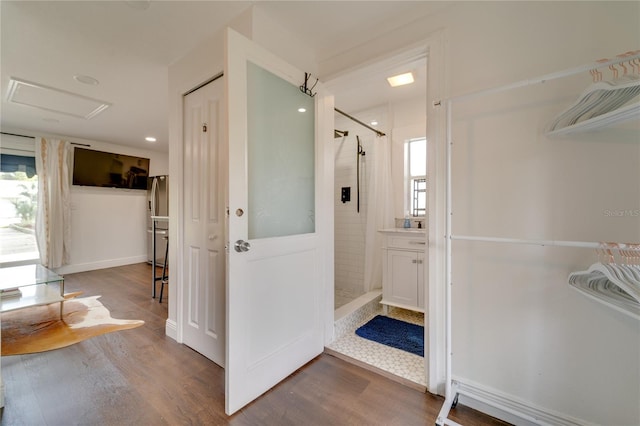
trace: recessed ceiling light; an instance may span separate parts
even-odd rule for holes
[[[78,82],[89,85],[98,85],[99,81],[91,76],[83,75],[78,74],[73,76],[74,80],[78,81]]]
[[[157,139],[154,137],[146,137],[145,140],[149,142],[156,142]]]
[[[374,120],[369,123],[374,126],[379,124],[378,123],[376,120]]]
[[[387,78],[388,81],[391,86],[391,87],[395,87],[403,85],[410,84],[414,82],[414,77],[412,72],[407,72],[409,73],[405,73],[390,77]]]
[[[300,107],[299,109],[298,107],[298,112],[304,113],[305,111],[306,113],[306,109],[302,107]]]

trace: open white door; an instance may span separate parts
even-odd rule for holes
[[[226,412],[229,416],[259,396],[323,351],[324,304],[334,302],[324,300],[324,286],[327,281],[327,263],[331,260],[329,242],[333,230],[327,216],[332,213],[330,190],[325,182],[325,146],[331,141],[333,124],[333,98],[325,96],[320,83],[313,90],[318,94],[312,98],[299,90],[305,79],[305,73],[296,69],[232,30],[227,29],[224,73],[227,85],[229,160],[229,212],[227,292]]]

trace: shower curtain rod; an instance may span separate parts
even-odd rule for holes
[[[379,136],[385,136],[386,134],[366,124],[354,117],[342,111],[337,108],[334,108],[335,111],[357,123],[365,127],[374,132]]]

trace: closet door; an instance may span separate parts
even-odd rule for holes
[[[232,30],[227,31],[225,74],[227,81],[229,160],[229,234],[227,300],[227,332],[226,413],[232,414],[265,392],[323,351],[325,303],[334,303],[324,298],[324,286],[333,279],[327,273],[330,257],[332,186],[325,178],[327,150],[332,146],[333,112],[332,100],[324,94],[320,83],[314,88],[317,96],[311,97],[298,90],[305,80],[305,73],[296,69]]]
[[[224,121],[222,120],[224,84],[220,78],[185,96],[184,101],[184,228],[184,252],[183,319],[183,342],[221,366],[225,365],[225,258],[224,245],[225,219],[224,173],[220,159],[226,157],[222,141]]]

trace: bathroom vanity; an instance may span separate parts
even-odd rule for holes
[[[425,230],[414,228],[394,228],[379,231],[384,235],[382,259],[383,271],[383,294],[381,302],[383,306],[385,315],[389,306],[393,306],[420,312],[424,312],[424,284],[428,266],[425,262],[425,249],[427,241]]]

